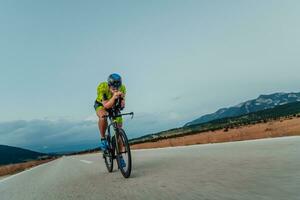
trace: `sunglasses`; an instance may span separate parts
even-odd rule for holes
[[[119,87],[111,86],[109,87],[113,90],[119,90],[121,88]]]

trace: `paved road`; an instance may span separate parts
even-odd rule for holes
[[[176,199],[185,200],[190,199],[217,200],[251,200],[255,199],[264,200],[300,200],[300,137],[287,137],[283,138],[268,139],[218,144],[196,145],[195,146],[133,151],[133,158],[134,170],[130,179],[124,179],[118,171],[109,174],[99,153],[86,155],[65,157],[37,167],[14,176],[0,180],[0,200],[10,199],[31,200],[51,199],[55,200],[72,199],[93,199],[97,200],[106,199],[131,199]]]

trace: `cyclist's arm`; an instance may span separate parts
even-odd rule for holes
[[[102,101],[102,103],[104,107],[104,108],[109,109],[113,107],[115,103],[115,98],[110,98],[112,99]]]
[[[120,98],[121,97],[125,95],[121,92],[118,92],[114,94],[113,95],[111,99],[102,101],[103,106],[107,109],[108,109],[112,108],[115,104],[116,103],[116,99]]]
[[[125,108],[125,100],[126,92],[126,88],[127,87],[123,86],[122,91],[122,96],[121,107],[124,108]]]
[[[115,104],[117,99],[121,97],[122,98],[124,98],[126,93],[126,89],[125,86],[122,86],[120,90],[122,91],[118,91],[114,93],[113,94],[112,98],[108,99],[107,98],[107,97],[103,91],[100,90],[101,88],[98,90],[98,95],[102,96],[101,101],[103,105],[103,106],[105,109],[109,109],[113,107],[114,107]],[[125,106],[125,104],[122,99],[121,103],[120,101],[119,104],[120,102],[122,107],[123,103]],[[102,92],[102,94],[100,93]]]
[[[125,108],[125,96],[123,96],[121,103],[121,107],[124,108]]]

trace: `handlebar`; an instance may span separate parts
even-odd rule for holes
[[[134,114],[134,112],[129,112],[131,113],[127,113],[119,114],[113,117],[120,117],[126,115],[131,115],[131,120],[133,118]],[[105,118],[110,117],[110,115],[105,115],[101,118]]]

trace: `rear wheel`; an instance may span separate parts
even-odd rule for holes
[[[109,146],[108,150],[104,151],[103,153],[103,157],[105,161],[105,162],[108,172],[112,172],[113,170],[113,162],[114,150],[112,146],[112,141],[111,143],[110,138],[108,135],[107,139],[108,145]]]
[[[130,176],[131,172],[132,164],[131,155],[130,146],[128,142],[128,139],[123,129],[119,129],[119,138],[117,142],[119,143],[118,147],[117,156],[116,155],[118,165],[121,172],[124,177],[127,178]],[[123,159],[125,164],[123,167],[122,164],[122,157]]]

